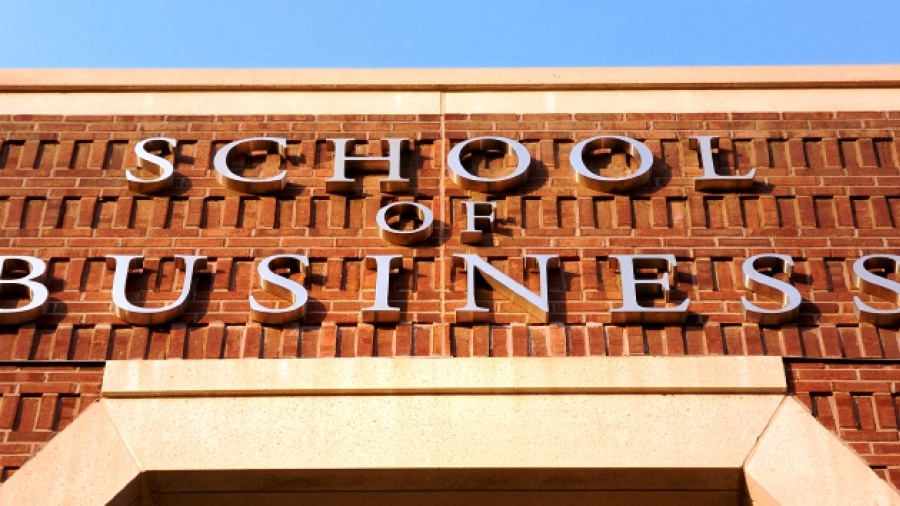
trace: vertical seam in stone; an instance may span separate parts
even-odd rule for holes
[[[760,442],[769,429],[770,425],[778,414],[789,400],[791,394],[785,394],[778,406],[772,413],[763,429],[756,438],[756,442],[753,446],[748,454],[745,458],[742,464],[742,469],[746,476],[746,469],[750,459],[754,456]]]
[[[127,438],[125,438],[124,434],[115,418],[107,408],[108,400],[103,398],[98,401],[115,429],[117,434],[135,463],[139,470],[139,473],[143,474],[145,470],[136,455]],[[143,492],[143,479],[142,482],[142,494]]]
[[[785,394],[777,407],[771,414],[764,427],[757,437],[755,442],[742,463],[741,470],[742,471],[741,476],[743,489],[743,493],[752,500],[749,487],[747,483],[747,467],[750,461],[755,455],[756,451],[759,446],[761,441],[769,429],[773,421],[789,400],[790,394]]]
[[[132,459],[138,469],[138,474],[140,501],[143,506],[149,506],[149,497],[150,493],[149,486],[146,479],[145,470],[130,444],[129,440],[125,436],[116,419],[107,408],[108,399],[101,398],[97,401],[110,421],[113,426],[119,438],[122,442]]]

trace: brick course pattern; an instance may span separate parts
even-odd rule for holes
[[[48,265],[49,312],[32,324],[0,328],[0,389],[0,457],[4,479],[96,397],[104,360],[388,356],[510,356],[731,354],[823,358],[822,362],[787,363],[794,390],[821,421],[862,454],[885,478],[900,485],[900,439],[897,398],[900,367],[891,364],[825,363],[832,359],[900,359],[899,328],[861,325],[853,314],[853,295],[876,307],[892,307],[852,287],[851,263],[865,254],[896,254],[900,245],[900,112],[825,113],[322,116],[0,116],[0,252],[41,257]],[[622,301],[617,275],[610,267],[609,254],[673,253],[678,261],[674,301],[691,298],[689,319],[685,325],[612,325],[608,313]],[[524,267],[524,254],[558,253],[562,268],[550,271],[551,322],[544,325],[482,284],[477,299],[492,311],[490,324],[456,324],[454,310],[464,304],[466,273],[449,262],[453,253],[478,253],[534,291],[538,277]],[[446,154],[457,142],[482,135],[503,136],[523,142],[534,159],[527,182],[506,194],[484,195],[464,191],[446,177]],[[567,158],[575,142],[600,134],[626,135],[645,142],[655,156],[650,183],[621,195],[590,191],[577,185]],[[116,318],[111,308],[112,271],[105,266],[106,254],[143,254],[144,274],[132,274],[131,300],[151,304],[174,300],[183,280],[172,259],[175,254],[208,255],[209,267],[197,275],[185,315],[173,323],[151,327],[131,326]],[[221,187],[212,175],[212,156],[229,141],[256,136],[286,137],[287,188],[270,195],[237,194]],[[741,315],[740,297],[766,305],[743,287],[739,273],[744,258],[761,253],[786,253],[796,261],[792,281],[805,299],[796,322],[772,328],[746,323]],[[275,299],[259,289],[254,268],[259,260],[274,253],[300,253],[310,258],[308,315],[298,323],[270,327],[249,322],[249,294],[274,305]],[[358,155],[381,155],[381,137],[407,137],[412,141],[402,157],[404,175],[413,179],[410,193],[380,193],[381,174],[350,172],[360,180],[355,194],[327,194],[324,183],[333,168],[326,138],[355,137]],[[135,166],[134,143],[156,135],[176,138],[174,187],[153,196],[128,191],[124,171]],[[397,201],[416,201],[433,209],[437,225],[430,240],[408,248],[380,240],[374,216],[383,205]],[[757,167],[756,188],[736,193],[696,193],[692,180],[702,174],[697,155],[687,144],[691,135],[720,135],[719,172],[742,173]],[[373,254],[402,254],[402,268],[392,282],[391,302],[403,311],[399,325],[359,324],[360,309],[373,303],[375,276],[362,259]],[[497,225],[482,246],[461,245],[458,232],[465,227],[462,202],[471,198],[497,202]],[[475,154],[469,161],[482,174],[504,173],[516,161],[511,156]],[[590,153],[587,165],[613,174],[625,172],[631,161],[621,154]],[[278,157],[255,154],[242,161],[245,176],[269,175],[278,169]]]

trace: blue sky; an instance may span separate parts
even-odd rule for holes
[[[835,0],[689,0],[647,1],[429,0],[318,0],[183,1],[85,0],[0,0],[0,68],[72,67],[337,68],[749,65],[782,65],[900,63],[900,0],[839,1]]]

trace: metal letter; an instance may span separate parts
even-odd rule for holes
[[[376,216],[376,222],[380,230],[379,234],[382,239],[394,244],[407,245],[425,240],[432,234],[433,226],[433,214],[430,209],[420,203],[402,201],[389,204],[381,208]],[[395,230],[389,226],[388,219],[398,215],[416,215],[422,222],[420,226],[412,230]]]
[[[531,158],[527,149],[520,143],[504,137],[477,137],[462,142],[453,147],[449,153],[447,159],[451,178],[458,186],[470,190],[489,193],[506,191],[519,185],[528,177],[528,171],[531,164]],[[474,151],[500,151],[508,154],[510,147],[514,152],[517,159],[517,165],[513,172],[504,176],[488,178],[472,175],[462,164],[462,158]]]
[[[676,307],[647,307],[639,305],[637,299],[637,294],[646,295],[663,296],[667,302],[670,296],[670,279],[675,276],[675,267],[676,259],[671,253],[661,255],[610,255],[612,267],[620,271],[623,299],[623,306],[611,310],[612,323],[682,323],[686,320],[688,307],[690,300],[686,299]],[[659,279],[636,279],[635,275],[636,269],[652,269],[665,271]]]
[[[466,211],[466,229],[461,232],[460,237],[460,242],[464,244],[477,244],[481,243],[484,232],[490,232],[495,218],[496,202],[481,202],[467,201],[462,204],[464,204]]]
[[[152,179],[143,179],[136,176],[131,170],[127,170],[125,174],[129,190],[134,192],[147,194],[157,192],[170,187],[172,185],[174,169],[172,163],[161,156],[151,154],[147,150],[159,150],[164,154],[173,153],[177,142],[174,138],[157,137],[143,140],[136,144],[134,150],[139,160],[137,169],[157,175]]]
[[[264,151],[269,154],[277,154],[284,160],[287,143],[284,138],[255,137],[235,141],[225,146],[217,152],[214,158],[214,166],[216,173],[216,179],[220,185],[235,191],[258,194],[278,191],[283,189],[286,185],[286,170],[281,170],[277,175],[267,178],[246,178],[237,175],[230,169],[229,165],[235,156],[252,153],[256,151]]]
[[[756,168],[750,170],[748,174],[741,176],[725,176],[717,174],[713,156],[713,151],[718,149],[719,136],[694,136],[689,139],[689,147],[699,152],[704,175],[694,179],[694,190],[707,191],[748,189],[753,187]]]
[[[163,307],[155,308],[148,308],[135,306],[128,301],[126,293],[127,278],[130,270],[143,268],[143,257],[139,255],[107,255],[107,269],[115,269],[112,292],[112,299],[116,316],[121,319],[133,324],[142,325],[152,325],[167,322],[182,315],[184,311],[184,305],[190,293],[195,265],[198,270],[206,267],[206,256],[175,255],[176,268],[185,270],[183,285],[179,298],[173,303]]]
[[[279,254],[264,258],[259,264],[257,270],[259,274],[261,287],[267,292],[291,301],[291,305],[285,308],[267,308],[258,303],[255,297],[251,294],[249,299],[251,310],[251,321],[270,324],[281,324],[293,322],[305,316],[308,293],[303,285],[283,276],[276,274],[272,269],[287,268],[293,271],[302,270],[304,280],[308,278],[309,266],[309,260],[305,255]]]
[[[349,156],[354,149],[355,139],[344,138],[326,139],[333,143],[334,155],[334,161],[333,176],[325,181],[327,193],[355,192],[356,188],[355,180],[346,177],[347,164],[352,164],[356,168],[364,170],[377,170],[382,166],[382,162],[388,162],[388,177],[380,180],[380,191],[394,193],[408,191],[410,184],[409,180],[401,176],[401,153],[403,148],[409,141],[405,138],[388,138],[382,139],[382,150],[388,150],[388,156],[379,157],[359,156]]]
[[[365,257],[365,266],[369,269],[376,269],[375,301],[373,305],[362,309],[361,318],[363,322],[376,323],[397,323],[400,319],[400,309],[389,305],[390,274],[393,269],[400,269],[402,264],[402,255],[374,255]]]
[[[578,183],[590,189],[603,192],[626,191],[646,183],[651,175],[650,170],[653,163],[653,155],[649,148],[643,143],[628,137],[608,135],[602,135],[583,140],[575,145],[570,153],[570,163],[575,171],[575,178]],[[623,151],[637,160],[639,167],[633,174],[619,178],[611,178],[598,175],[587,168],[584,162],[584,150],[591,151],[599,149],[606,149]]]
[[[475,298],[475,275],[477,270],[493,288],[517,304],[543,323],[549,323],[550,311],[549,306],[547,272],[548,268],[559,269],[559,255],[525,255],[526,263],[526,268],[537,268],[539,275],[539,293],[535,294],[505,274],[477,255],[471,254],[453,254],[453,265],[466,268],[467,274],[467,293],[466,306],[456,309],[456,318],[459,323],[469,323],[487,320],[490,313],[488,309],[477,306]]]
[[[21,278],[9,279],[0,279],[0,293],[13,291],[14,287],[21,286],[27,290],[30,301],[22,307],[0,309],[0,324],[7,325],[13,325],[32,321],[43,314],[48,297],[48,291],[43,282],[46,265],[41,259],[29,256],[0,256],[0,276],[6,273],[8,269],[27,270],[27,274]]]
[[[761,268],[778,269],[785,273],[789,280],[792,273],[793,262],[790,256],[781,254],[761,254],[746,259],[742,265],[743,281],[746,288],[752,291],[780,301],[784,307],[780,309],[764,309],[750,303],[745,296],[741,298],[743,316],[748,321],[757,323],[761,325],[777,325],[788,322],[796,318],[799,313],[799,307],[802,301],[802,297],[798,290],[788,283],[779,280],[757,271]]]
[[[891,280],[869,271],[869,269],[883,269],[886,274],[900,272],[900,256],[894,255],[867,255],[856,260],[853,266],[852,277],[854,285],[865,293],[885,299],[896,305],[900,305],[900,283]],[[854,295],[854,311],[859,321],[880,326],[891,326],[900,323],[900,308],[892,309],[876,309],[866,304],[858,297]]]

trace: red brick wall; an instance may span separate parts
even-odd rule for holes
[[[0,468],[3,482],[57,432],[67,427],[81,411],[97,398],[102,378],[102,367],[72,363],[62,363],[55,365],[31,365],[24,367],[0,366],[0,432],[3,436],[0,446]]]
[[[899,113],[824,113],[610,114],[391,116],[158,116],[0,117],[0,253],[38,256],[48,262],[49,313],[32,324],[0,328],[0,435],[0,461],[4,478],[96,396],[104,359],[243,358],[428,355],[478,356],[756,354],[829,359],[787,365],[797,396],[891,481],[900,483],[895,364],[865,364],[865,358],[900,359],[899,329],[860,325],[852,311],[852,296],[876,303],[850,285],[850,266],[862,254],[897,253],[900,222]],[[520,188],[496,197],[499,220],[490,246],[470,247],[459,243],[465,192],[443,176],[445,154],[455,142],[481,135],[499,135],[522,141],[535,159],[529,180]],[[476,252],[535,290],[537,277],[523,269],[524,253],[557,253],[563,268],[550,272],[551,325],[538,324],[517,306],[483,287],[478,298],[494,310],[490,325],[456,325],[454,312],[465,296],[465,273],[449,264],[452,253]],[[686,325],[610,325],[609,309],[620,304],[617,276],[610,268],[610,253],[674,253],[678,259],[676,297],[692,299]],[[174,323],[149,328],[129,326],[112,315],[110,298],[112,275],[103,262],[106,254],[144,254],[145,275],[134,277],[134,286],[150,290],[147,301],[172,301],[182,280],[171,259],[174,254],[207,254],[211,266],[197,277],[186,315]],[[600,133],[626,135],[645,141],[655,156],[652,182],[626,194],[601,194],[577,187],[567,158],[573,143]],[[360,175],[359,194],[327,195],[323,181],[332,173],[326,137],[351,137],[364,141],[397,136],[413,139],[403,157],[404,173],[413,178],[413,192],[395,196],[380,193],[377,174]],[[225,190],[212,178],[211,156],[228,141],[255,136],[287,137],[288,188],[274,195],[242,195]],[[739,310],[741,295],[756,300],[740,283],[740,265],[747,256],[768,252],[792,255],[796,264],[792,280],[805,299],[797,322],[768,329],[744,322]],[[311,260],[309,313],[301,323],[273,327],[249,323],[248,294],[265,299],[255,280],[255,262],[267,255],[286,252],[306,254]],[[123,170],[136,166],[133,145],[141,139],[162,135],[178,139],[175,187],[157,195],[137,195],[127,190]],[[379,239],[373,218],[381,206],[395,199],[419,201],[433,209],[438,226],[429,242],[411,248],[392,246]],[[703,173],[687,140],[690,135],[720,135],[719,165],[726,171],[757,169],[757,188],[741,193],[695,193],[692,180]],[[358,324],[360,309],[373,303],[374,273],[363,266],[364,255],[402,253],[403,269],[394,281],[392,303],[402,308],[401,325]],[[272,173],[276,157],[251,159],[246,174]],[[502,171],[509,159],[477,158],[484,170]],[[361,145],[359,153],[380,154],[380,142]],[[610,165],[623,167],[625,155],[614,155]]]
[[[814,416],[825,426],[836,433],[859,454],[863,456],[872,468],[895,485],[900,484],[900,439],[898,429],[900,420],[900,359],[891,364],[883,364],[835,361],[827,363],[807,362],[791,363],[789,377],[797,397],[812,409]]]

